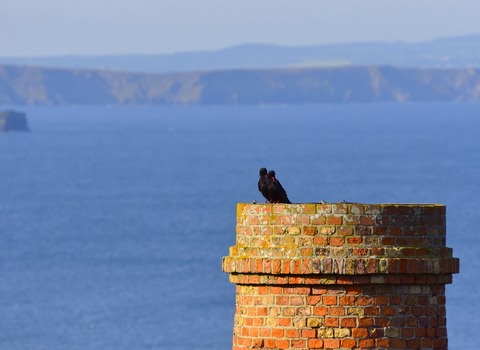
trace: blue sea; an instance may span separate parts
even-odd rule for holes
[[[145,107],[11,107],[27,113],[31,133],[0,133],[0,350],[189,350],[193,349],[224,350],[231,348],[235,299],[235,288],[221,270],[221,259],[235,243],[236,203],[263,199],[257,189],[259,167],[274,169],[293,202],[346,201],[369,203],[435,203],[447,205],[447,244],[461,260],[461,272],[447,288],[447,309],[450,350],[479,349],[475,334],[480,334],[480,231],[480,104],[457,103],[431,104],[373,104],[278,106]]]

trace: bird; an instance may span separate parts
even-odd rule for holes
[[[258,188],[259,190],[265,198],[267,200],[264,202],[270,202],[270,199],[268,189],[268,184],[270,181],[268,177],[267,170],[266,168],[262,167],[259,172],[260,177],[258,183]]]
[[[271,170],[268,173],[269,182],[268,185],[268,194],[270,198],[270,203],[284,203],[291,204],[291,202],[288,198],[286,192],[281,184],[275,176],[275,171]]]

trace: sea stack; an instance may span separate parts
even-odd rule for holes
[[[27,132],[31,130],[28,127],[25,113],[18,112],[12,111],[0,111],[0,132],[18,132],[16,131]]]

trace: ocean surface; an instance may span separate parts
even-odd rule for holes
[[[369,203],[435,203],[447,205],[447,244],[461,260],[461,272],[447,288],[448,333],[451,350],[478,350],[476,335],[480,333],[480,202],[480,104],[454,103],[430,104],[322,105],[313,106],[115,107],[12,107],[26,112],[32,132],[0,134],[0,350],[201,350],[225,350],[231,348],[235,299],[235,289],[221,269],[221,260],[235,241],[236,203],[263,199],[257,189],[258,169],[263,166],[274,169],[293,202],[336,201],[342,200]]]

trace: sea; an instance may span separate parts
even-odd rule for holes
[[[236,288],[221,269],[222,258],[235,243],[236,204],[264,200],[257,189],[258,171],[262,166],[275,171],[293,203],[345,201],[367,203],[434,203],[447,205],[447,245],[461,261],[461,271],[447,288],[449,350],[477,350],[480,329],[480,103],[408,103],[404,104],[372,104],[263,106],[6,106],[26,113],[31,133],[0,133],[0,350],[222,350],[231,349]]]

